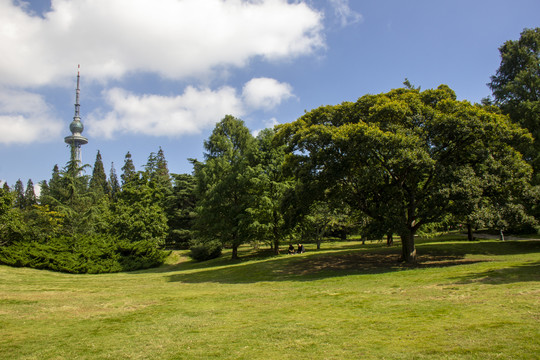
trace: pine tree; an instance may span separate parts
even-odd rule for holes
[[[114,169],[114,164],[112,161],[111,166],[110,173],[108,182],[108,186],[110,189],[110,197],[113,202],[117,201],[119,192],[120,192],[120,183],[119,183],[115,168]]]
[[[31,179],[29,179],[27,183],[27,185],[24,198],[25,202],[25,207],[30,207],[37,204],[37,200],[33,183]]]
[[[61,179],[60,172],[58,165],[56,164],[53,168],[51,178],[48,184],[48,190],[49,188],[48,194],[42,194],[41,200],[43,204],[47,204],[52,206],[56,206],[58,202],[62,199],[63,188]]]
[[[46,180],[43,180],[39,183],[40,187],[40,191],[39,200],[40,204],[44,205],[46,202],[45,198],[46,199],[49,195],[50,197],[50,191],[49,186]]]
[[[132,160],[132,157],[129,151],[128,152],[125,156],[124,166],[121,168],[123,172],[121,175],[122,183],[122,187],[128,183],[136,177],[136,172],[135,167]]]
[[[166,207],[165,200],[172,192],[171,176],[170,176],[163,150],[160,148],[157,154],[151,153],[145,166],[145,176],[148,180],[150,188],[154,189],[155,201],[160,203],[160,204],[164,209]]]
[[[106,177],[101,155],[99,150],[98,150],[95,161],[92,175],[89,186],[91,192],[93,192],[99,198],[110,193],[110,188],[108,183]]]
[[[173,248],[187,248],[192,237],[192,230],[195,217],[195,209],[197,204],[196,189],[196,181],[194,176],[190,174],[172,174],[174,181],[174,186],[172,191],[166,200],[166,207],[165,209],[169,227],[169,233],[167,239],[167,246]]]
[[[172,190],[171,176],[170,176],[166,159],[165,158],[164,153],[161,147],[160,147],[156,157],[156,167],[154,176],[155,182],[159,184],[159,186],[164,188],[168,190]]]
[[[21,179],[18,179],[14,187],[15,200],[14,205],[22,210],[25,206],[24,187]]]

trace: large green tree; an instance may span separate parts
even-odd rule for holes
[[[524,149],[525,156],[533,165],[535,172],[535,183],[540,184],[540,28],[526,29],[521,33],[520,39],[516,41],[512,40],[506,41],[499,49],[501,57],[501,63],[495,75],[491,77],[491,82],[488,84],[492,91],[496,104],[500,106],[504,113],[508,114],[514,122],[529,130],[535,139],[533,145]]]
[[[358,209],[387,227],[391,224],[400,235],[402,242],[402,259],[409,262],[417,261],[414,237],[421,226],[438,221],[448,214],[455,199],[456,188],[464,186],[461,176],[477,177],[483,185],[476,191],[488,199],[495,199],[499,208],[512,209],[521,208],[519,199],[527,187],[531,170],[514,146],[532,140],[528,133],[512,123],[504,116],[464,101],[457,101],[454,91],[442,84],[438,89],[421,92],[417,89],[397,89],[385,94],[363,96],[356,102],[318,108],[306,114],[296,121],[280,127],[279,136],[289,144],[290,153],[288,162],[305,182],[317,184],[320,193],[328,190],[331,196],[340,196],[353,209]]]
[[[250,240],[251,234],[250,224],[251,219],[247,210],[250,206],[251,196],[249,191],[251,184],[250,180],[246,173],[252,162],[251,158],[255,145],[255,140],[243,121],[232,116],[228,115],[217,124],[208,140],[204,142],[205,154],[204,152],[205,162],[194,161],[194,174],[197,180],[197,191],[199,198],[198,214],[195,224],[199,235],[205,239],[218,239],[225,245],[232,247],[232,258],[238,258],[238,248],[241,244]]]
[[[274,129],[264,129],[257,136],[251,166],[246,169],[246,175],[250,183],[251,200],[248,211],[252,218],[250,227],[259,239],[264,239],[270,242],[275,254],[279,254],[280,243],[292,230],[287,220],[288,213],[285,209],[284,201],[288,192],[292,190],[294,182],[292,178],[285,174],[283,167],[286,151],[285,146],[274,141],[275,133]]]

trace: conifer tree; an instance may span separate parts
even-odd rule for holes
[[[15,200],[14,203],[15,207],[22,209],[25,207],[24,187],[22,182],[21,179],[18,179],[14,187]]]
[[[204,143],[205,151],[205,164],[193,160],[197,182],[197,192],[200,198],[196,223],[196,227],[203,239],[211,240],[218,239],[221,243],[232,247],[232,259],[238,258],[238,246],[250,240],[252,232],[250,228],[251,218],[247,210],[251,205],[250,186],[252,186],[249,178],[244,175],[248,170],[255,146],[255,140],[242,120],[227,115],[223,120],[216,125],[209,139]]]
[[[128,152],[125,156],[124,165],[121,169],[123,172],[121,175],[122,183],[122,187],[136,177],[136,170],[132,160],[132,157],[129,151]]]
[[[115,168],[114,167],[114,163],[111,163],[110,176],[109,174],[108,186],[110,189],[110,197],[112,201],[117,201],[119,192],[120,192],[120,183],[119,183]]]
[[[24,199],[25,201],[25,207],[30,207],[37,204],[37,200],[36,198],[35,191],[33,183],[31,179],[29,179],[27,183],[27,187],[26,187]]]
[[[157,154],[151,153],[145,166],[145,171],[143,175],[148,182],[149,187],[153,190],[154,199],[162,208],[166,208],[165,199],[171,194],[172,190],[171,176],[170,176],[163,150],[160,148]]]
[[[51,178],[48,184],[48,193],[42,194],[41,199],[42,203],[50,205],[54,207],[61,200],[63,191],[61,179],[60,172],[59,168],[57,164],[53,167]]]
[[[192,236],[192,229],[196,214],[195,209],[197,204],[196,189],[196,184],[195,177],[190,174],[172,174],[174,181],[173,190],[166,200],[166,207],[165,209],[168,220],[169,232],[167,239],[167,246],[175,248],[187,248]]]
[[[172,190],[171,176],[170,175],[164,153],[161,147],[160,147],[156,157],[156,168],[155,170],[154,179],[158,186],[168,190]]]
[[[92,175],[89,186],[91,192],[93,192],[99,198],[110,193],[110,189],[106,177],[101,155],[99,150],[98,150],[95,161]]]
[[[40,191],[39,200],[40,204],[44,204],[44,199],[48,196],[50,196],[50,191],[49,186],[46,180],[43,180],[39,182],[40,187]]]

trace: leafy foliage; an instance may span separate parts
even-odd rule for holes
[[[210,260],[216,258],[220,256],[222,252],[222,243],[217,240],[203,241],[199,240],[191,241],[190,247],[190,251],[189,256],[193,259],[197,261],[205,261]]]
[[[216,125],[209,139],[204,145],[206,151],[204,164],[193,160],[197,185],[197,191],[200,201],[197,210],[197,217],[195,225],[199,235],[206,240],[218,239],[225,245],[231,246],[233,250],[232,257],[237,259],[237,250],[240,245],[250,240],[250,214],[246,211],[250,206],[251,197],[250,192],[251,183],[249,176],[246,176],[251,163],[255,141],[243,121],[228,115]]]
[[[491,213],[504,209],[515,214],[523,208],[518,199],[526,190],[532,172],[515,148],[518,144],[532,141],[527,132],[509,122],[507,118],[486,108],[457,100],[454,92],[444,84],[435,90],[397,89],[385,94],[363,96],[356,102],[318,108],[306,114],[293,123],[280,126],[279,135],[289,146],[288,164],[303,183],[310,184],[320,197],[327,192],[330,196],[342,199],[353,209],[360,210],[385,230],[395,230],[401,235],[403,248],[402,253],[404,261],[415,261],[414,235],[422,225],[439,221],[450,212],[451,205],[459,199],[459,194],[463,192],[463,174],[480,180],[475,195],[491,201]]]
[[[496,104],[500,106],[504,113],[509,115],[514,122],[529,130],[533,134],[534,143],[522,148],[525,156],[534,167],[536,176],[535,183],[540,185],[540,28],[526,29],[521,33],[520,39],[516,41],[510,40],[504,43],[499,49],[501,57],[501,63],[495,75],[491,77],[491,81],[488,85],[492,89]]]
[[[196,193],[196,181],[194,176],[189,174],[173,174],[174,183],[172,191],[166,200],[165,210],[167,215],[169,229],[169,233],[166,240],[166,246],[169,248],[188,248],[190,240],[193,238],[192,231],[196,215],[197,196]]]

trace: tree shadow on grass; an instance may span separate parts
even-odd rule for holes
[[[172,282],[199,283],[207,282],[226,283],[252,283],[266,281],[306,281],[357,274],[369,274],[393,272],[421,268],[437,268],[491,261],[491,259],[467,259],[466,255],[513,255],[540,252],[540,241],[514,241],[502,242],[495,240],[475,242],[439,242],[418,244],[418,263],[412,264],[399,262],[400,252],[399,244],[393,247],[380,246],[363,246],[357,243],[341,245],[319,252],[313,250],[301,255],[288,255],[276,256],[269,250],[245,250],[240,260],[233,260],[223,257],[206,262],[196,262],[190,261],[166,267],[162,272],[182,272],[169,275],[168,280]]]
[[[394,249],[381,249],[381,251],[338,251],[328,254],[307,254],[278,257],[261,261],[232,264],[222,267],[200,269],[183,273],[170,275],[167,279],[171,282],[197,283],[210,282],[232,284],[271,281],[310,281],[324,278],[337,277],[355,274],[373,274],[399,271],[418,268],[444,267],[476,263],[480,260],[468,260],[460,256],[436,255],[424,254],[419,256],[417,264],[408,264],[399,262],[399,256]]]
[[[458,284],[462,284],[479,283],[495,285],[503,284],[507,284],[519,282],[540,281],[540,262],[532,262],[530,263],[521,264],[499,269],[493,269],[460,277],[456,279]]]
[[[165,264],[157,268],[147,269],[136,271],[143,273],[165,273],[186,270],[201,270],[233,265],[239,265],[251,261],[261,261],[270,259],[275,260],[281,258],[275,255],[274,251],[268,248],[262,249],[255,249],[246,246],[239,249],[239,259],[230,259],[230,249],[218,258],[201,262],[193,260],[188,257],[187,252],[184,255],[184,260],[176,264]],[[330,244],[326,249],[323,245],[322,251],[334,253],[355,250],[370,248],[381,248],[381,245],[368,244],[364,245],[358,242],[342,243]],[[317,254],[319,250],[309,249],[308,254]],[[281,249],[280,255],[285,255],[287,251],[286,249]]]

